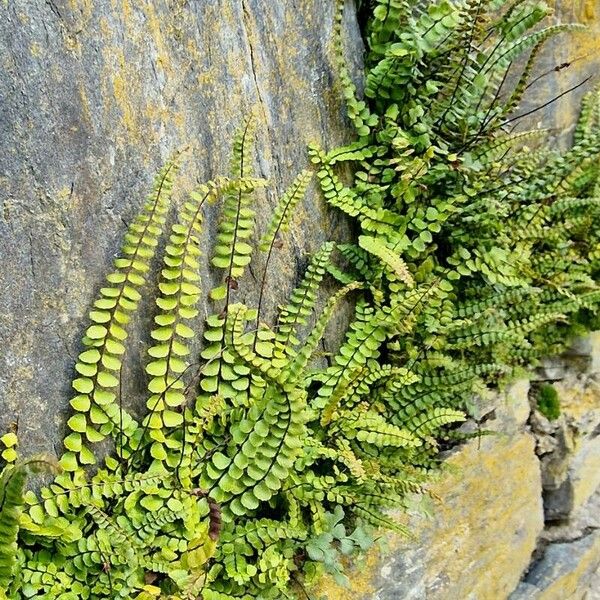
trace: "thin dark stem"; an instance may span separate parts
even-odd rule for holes
[[[262,276],[258,303],[256,323],[257,323],[257,331],[254,338],[253,349],[255,351],[260,327],[260,319],[262,312],[265,286],[271,257],[278,234],[285,221],[288,209],[290,204],[294,199],[296,193],[303,183],[299,181],[290,193],[287,204],[286,204],[271,240]]]
[[[578,57],[569,61],[556,66],[532,79],[529,83],[525,88],[526,91],[541,79],[553,73],[559,72],[571,66],[575,63],[584,59],[590,56],[590,52],[586,54]]]
[[[582,81],[574,86],[556,96],[550,100],[543,104],[522,114],[516,116],[506,120],[504,125],[525,117],[545,108],[561,98],[562,97],[574,91],[587,83],[592,77],[591,75]]]

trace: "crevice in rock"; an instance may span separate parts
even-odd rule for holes
[[[256,60],[255,51],[250,33],[251,29],[250,18],[251,18],[245,0],[242,0],[241,4],[243,15],[242,23],[250,54],[250,65],[255,86],[259,102],[261,106],[261,109],[266,117],[265,107],[266,105],[262,93],[256,71]]]

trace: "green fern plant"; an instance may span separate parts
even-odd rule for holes
[[[329,269],[341,281],[357,279],[370,289],[375,303],[393,303],[415,285],[436,287],[408,337],[385,343],[395,366],[408,366],[420,376],[450,371],[457,360],[464,364],[500,364],[500,369],[479,374],[453,399],[430,388],[426,394],[427,406],[465,409],[474,387],[508,376],[514,367],[528,364],[563,347],[587,311],[596,310],[598,265],[595,251],[598,241],[597,183],[600,148],[597,107],[598,91],[587,94],[572,149],[563,154],[542,148],[533,152],[523,145],[545,133],[541,131],[510,133],[509,129],[542,45],[553,36],[582,29],[578,24],[542,26],[550,10],[544,3],[484,1],[418,3],[377,0],[367,14],[365,33],[367,46],[364,97],[360,100],[345,67],[341,29],[344,1],[338,1],[335,49],[349,116],[360,139],[328,153],[313,145],[309,151],[326,201],[358,221],[361,231],[357,246],[340,249],[346,265]],[[345,185],[336,173],[336,166],[348,162],[356,169],[352,185]],[[394,397],[398,423],[409,417],[403,403]],[[518,68],[518,59],[524,64],[521,75],[509,86],[509,73]]]
[[[539,133],[508,132],[541,45],[552,36],[579,26],[540,26],[549,9],[542,3],[482,0],[448,1],[376,0],[368,11],[365,98],[359,98],[343,61],[341,27],[343,1],[337,0],[335,45],[343,91],[358,140],[328,152],[311,145],[309,155],[326,202],[358,222],[357,243],[327,242],[312,255],[302,279],[268,324],[265,293],[272,260],[314,173],[302,170],[281,197],[264,232],[255,232],[256,190],[267,184],[253,173],[253,119],[235,133],[229,173],[191,191],[165,233],[180,158],[177,154],[158,174],[146,203],[126,234],[122,252],[94,304],[80,353],[60,473],[37,492],[23,490],[26,475],[36,464],[17,463],[16,436],[4,435],[0,489],[0,589],[6,598],[93,599],[105,598],[237,600],[297,598],[292,581],[303,587],[327,572],[343,583],[342,556],[367,548],[370,528],[383,527],[409,534],[390,512],[409,503],[408,493],[425,492],[429,471],[438,466],[441,446],[467,437],[455,428],[468,417],[473,394],[563,346],[569,336],[592,326],[599,299],[600,125],[598,90],[586,96],[573,147],[565,154],[542,148],[533,152],[522,146]],[[146,411],[136,418],[121,393],[129,324],[148,288],[153,260],[162,259],[146,372],[148,376]],[[210,260],[217,285],[205,291],[200,278],[204,206],[221,200],[222,209]],[[324,356],[319,345],[341,303],[352,300],[355,312],[339,348]],[[241,302],[246,272],[257,249],[265,256],[257,306]],[[213,306],[204,323],[200,356],[191,354],[201,329],[198,308],[207,295]],[[508,70],[526,52],[522,76],[507,90]],[[336,171],[349,162],[355,170],[349,185]],[[328,295],[321,284],[331,277],[339,287]]]
[[[252,176],[252,121],[247,121],[235,135],[229,175],[196,187],[181,205],[167,235],[164,231],[179,160],[178,155],[157,174],[151,195],[126,235],[123,251],[92,309],[72,388],[76,390],[60,463],[63,471],[36,493],[29,491],[20,496],[27,467],[7,467],[9,509],[0,522],[10,540],[0,558],[6,597],[78,599],[113,598],[293,598],[289,580],[305,577],[308,582],[327,570],[342,578],[337,553],[366,547],[369,527],[385,525],[406,533],[384,511],[403,502],[406,493],[421,490],[426,475],[413,467],[413,457],[424,455],[433,433],[465,417],[463,413],[417,412],[412,424],[391,424],[386,398],[419,379],[411,370],[378,363],[381,344],[410,332],[433,290],[410,281],[405,297],[369,305],[363,283],[351,279],[323,300],[320,288],[331,267],[335,244],[328,241],[312,257],[304,276],[271,325],[263,321],[264,289],[269,263],[313,174],[300,172],[277,205],[257,248],[267,256],[258,308],[250,308],[236,299],[254,249],[254,191],[266,183]],[[139,420],[130,415],[120,382],[128,342],[127,325],[148,290],[146,283],[152,259],[165,236],[146,371],[149,379],[146,412]],[[199,277],[203,207],[224,198],[212,261],[222,280],[208,294],[216,311],[207,317],[200,362],[191,357],[191,343],[198,332],[198,305],[204,294]],[[320,342],[341,301],[357,295],[356,317],[330,367],[319,361]],[[387,275],[406,287],[407,268],[373,241],[365,240],[365,253],[390,258]],[[14,462],[16,436],[7,433],[2,457]],[[106,439],[112,439],[114,452],[106,455]]]

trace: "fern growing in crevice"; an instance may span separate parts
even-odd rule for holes
[[[342,1],[337,2],[334,45],[350,118],[359,140],[327,152],[312,144],[308,152],[327,203],[358,221],[357,243],[325,242],[310,258],[306,271],[271,324],[264,319],[271,262],[313,175],[308,169],[291,180],[264,232],[255,232],[256,190],[267,183],[253,175],[253,121],[249,120],[235,133],[229,174],[194,189],[178,210],[164,247],[146,371],[149,377],[146,411],[138,423],[119,391],[130,321],[140,303],[152,261],[163,235],[178,162],[177,156],[158,173],[151,196],[125,236],[124,248],[94,306],[78,363],[61,472],[37,492],[22,492],[27,466],[16,466],[16,438],[8,433],[1,456],[8,464],[0,479],[0,589],[7,598],[78,598],[275,599],[296,597],[291,581],[310,585],[325,571],[344,582],[341,556],[368,547],[370,528],[383,527],[410,534],[390,511],[408,504],[407,494],[427,491],[428,473],[440,463],[440,449],[470,436],[455,428],[468,417],[474,395],[548,352],[560,350],[569,336],[590,326],[598,303],[600,146],[597,90],[586,97],[573,148],[565,153],[524,147],[538,132],[510,134],[508,129],[544,40],[578,26],[538,27],[549,9],[533,2],[376,0],[365,30],[368,44],[365,98],[360,100],[342,60]],[[211,261],[216,285],[206,294],[214,305],[205,320],[199,356],[194,356],[205,286],[200,281],[203,211],[206,204],[223,200]],[[323,359],[319,346],[340,305],[355,300],[354,316],[340,345]],[[256,307],[240,302],[255,244],[265,257]],[[529,51],[522,74],[509,89],[514,61]],[[356,168],[350,185],[336,173],[347,162]],[[93,471],[87,469],[102,457],[110,440],[114,448]],[[325,295],[321,284],[333,278],[337,290]]]
[[[380,344],[410,330],[427,294],[410,283],[405,302],[383,300],[369,309],[362,283],[351,279],[330,296],[320,300],[320,286],[331,268],[335,244],[327,241],[312,257],[304,276],[271,326],[259,318],[264,297],[261,292],[258,311],[233,300],[251,258],[254,229],[254,190],[266,183],[252,176],[252,126],[248,122],[236,133],[230,175],[196,187],[179,208],[164,245],[147,365],[148,389],[146,412],[139,423],[129,416],[127,400],[109,392],[118,386],[127,341],[124,326],[140,302],[151,259],[164,227],[176,164],[171,162],[159,173],[151,199],[126,235],[123,256],[116,260],[117,273],[108,277],[113,287],[102,290],[85,337],[74,387],[78,391],[61,461],[64,471],[36,493],[29,491],[20,498],[24,469],[6,467],[18,477],[8,488],[12,508],[5,520],[11,541],[0,558],[6,597],[57,598],[176,598],[291,597],[289,578],[305,575],[310,581],[326,570],[341,576],[331,539],[357,548],[366,544],[365,528],[385,523],[402,531],[381,510],[402,502],[406,492],[421,489],[423,478],[410,473],[411,450],[423,446],[418,427],[413,431],[389,423],[382,403],[369,405],[368,398],[379,390],[400,389],[416,380],[410,370],[376,366]],[[191,355],[199,319],[198,306],[204,295],[199,275],[203,208],[224,196],[212,264],[223,279],[209,294],[218,312],[207,317],[200,361]],[[313,174],[300,172],[280,200],[258,246],[267,256],[265,271]],[[361,296],[349,334],[329,367],[319,362],[320,342],[342,301],[354,294]],[[332,513],[356,524],[353,532],[331,538],[328,526]],[[114,441],[114,455],[102,448],[103,462],[93,473],[83,467],[100,459],[91,449],[110,435]],[[386,275],[403,286],[406,273],[394,259]],[[3,459],[16,460],[14,434],[6,435]],[[373,461],[378,452],[386,456],[385,466]],[[365,418],[357,423],[352,406]],[[381,251],[366,242],[367,253]]]

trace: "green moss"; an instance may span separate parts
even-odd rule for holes
[[[558,393],[554,386],[551,384],[543,384],[539,390],[537,400],[537,408],[545,417],[551,421],[556,420],[560,415],[560,403]]]

